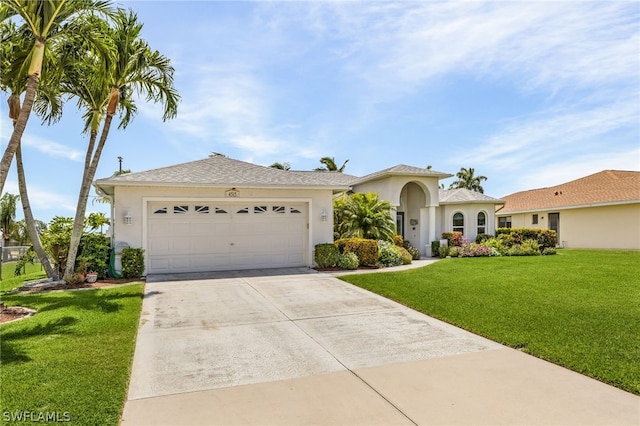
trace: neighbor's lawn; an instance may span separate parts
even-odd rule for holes
[[[38,311],[33,317],[0,326],[1,346],[0,350],[2,397],[0,410],[4,413],[32,412],[35,417],[40,413],[58,413],[59,418],[65,419],[68,414],[71,424],[86,425],[117,425],[125,401],[143,292],[141,283],[112,289],[16,295],[3,294],[3,301],[8,305],[16,305],[34,308]]]
[[[446,259],[426,267],[409,271],[343,276],[344,280],[387,297],[422,312],[509,346],[513,347],[634,393],[640,394],[640,251],[561,250],[557,256]]]
[[[23,282],[28,275],[28,280],[42,278],[47,277],[39,263],[26,263],[26,274],[21,276],[15,276],[15,267],[17,262],[14,261],[10,262],[2,262],[2,272],[0,283],[2,290],[8,290]]]

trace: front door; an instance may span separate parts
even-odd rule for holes
[[[559,223],[559,213],[549,213],[548,217],[549,221],[549,229],[554,230],[556,233],[557,241],[557,245],[560,245]]]

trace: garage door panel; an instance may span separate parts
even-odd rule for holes
[[[274,267],[302,266],[306,264],[308,245],[307,209],[306,204],[266,203],[212,203],[207,213],[197,209],[196,204],[200,206],[204,203],[177,202],[173,203],[149,203],[147,247],[149,260],[149,273],[204,271]],[[228,213],[212,213],[221,209]],[[174,211],[174,205],[182,207]]]

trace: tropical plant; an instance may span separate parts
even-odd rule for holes
[[[291,169],[291,166],[289,162],[282,162],[284,163],[277,162],[273,162],[269,167],[281,170],[283,170],[287,171]]]
[[[85,221],[85,227],[88,232],[92,233],[98,231],[101,235],[103,232],[103,227],[110,224],[110,221],[103,212],[95,212],[89,214]]]
[[[4,0],[0,5],[0,22],[16,21],[20,24],[9,36],[12,40],[11,46],[28,46],[28,50],[20,49],[23,54],[10,58],[14,61],[9,65],[3,67],[3,72],[8,72],[14,77],[22,77],[26,81],[24,99],[19,111],[13,131],[0,163],[0,193],[4,187],[9,168],[20,142],[35,100],[45,61],[56,59],[50,54],[52,42],[71,38],[82,39],[99,45],[96,35],[91,26],[86,25],[86,17],[98,13],[108,13],[110,9],[109,1],[93,0]],[[15,98],[10,98],[10,109],[16,108]]]
[[[15,223],[17,203],[20,198],[19,195],[6,193],[0,198],[0,228],[4,241],[4,246],[7,246],[15,229]]]
[[[341,167],[338,167],[335,161],[334,157],[321,157],[320,162],[324,166],[314,169],[317,171],[336,171],[342,173],[344,170],[349,159],[344,162]]]
[[[391,206],[388,201],[379,199],[377,194],[373,193],[356,193],[348,196],[337,197],[334,201],[334,229],[336,234],[341,238],[356,237],[379,240],[392,241],[396,231],[395,221],[391,216]]]
[[[173,76],[174,70],[168,58],[153,50],[149,46],[139,35],[143,25],[138,22],[136,14],[131,11],[118,10],[113,19],[113,27],[103,28],[114,45],[116,59],[112,62],[97,59],[94,51],[80,49],[82,60],[74,64],[76,74],[68,73],[71,77],[64,81],[63,91],[77,99],[78,106],[84,111],[85,129],[90,135],[85,160],[85,169],[80,190],[69,251],[69,259],[65,272],[65,277],[71,277],[83,227],[87,203],[91,186],[114,116],[119,110],[121,118],[119,128],[126,128],[137,111],[133,94],[144,95],[147,101],[163,104],[163,120],[174,118],[177,113],[177,107],[180,98],[173,84]],[[99,140],[97,136],[101,121],[102,128]],[[101,21],[96,21],[96,25],[100,25]],[[81,47],[89,47],[81,43]]]
[[[457,180],[450,185],[449,189],[456,189],[465,188],[475,192],[484,193],[484,190],[481,184],[482,182],[487,180],[488,178],[484,176],[475,176],[475,171],[473,167],[468,169],[463,167],[460,171],[456,174]]]

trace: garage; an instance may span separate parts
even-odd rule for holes
[[[308,203],[268,201],[236,202],[215,201],[155,201],[147,203],[147,244],[148,274],[186,272],[304,266],[308,264],[307,251],[309,238],[308,223]]]

